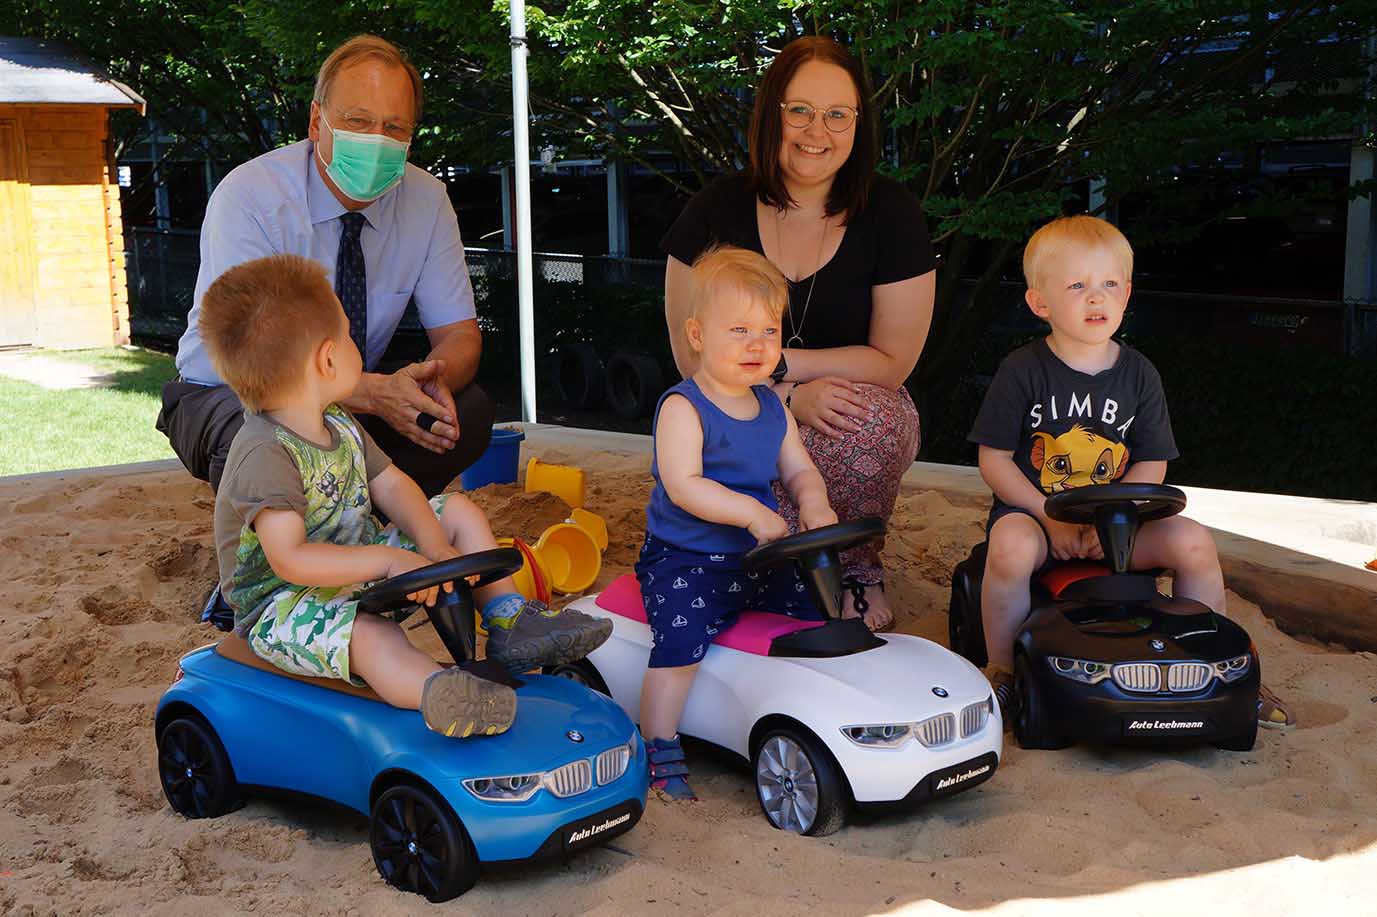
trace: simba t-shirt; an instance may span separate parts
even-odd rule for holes
[[[264,415],[247,413],[244,425],[233,440],[216,498],[214,530],[222,594],[234,612],[234,632],[245,637],[275,593],[288,584],[272,570],[252,523],[263,509],[293,510],[303,517],[307,541],[345,545],[370,545],[381,527],[372,514],[368,483],[392,463],[352,415],[339,405],[330,405],[323,417],[332,439],[325,449],[304,439]]]
[[[1160,376],[1150,362],[1138,352],[1122,343],[1114,366],[1091,376],[1067,366],[1053,353],[1043,337],[1016,350],[1003,360],[986,394],[968,441],[1009,452],[1026,478],[1047,495],[1082,485],[1108,483],[1121,477],[1131,461],[1170,461],[1178,456]],[[1004,505],[996,495],[993,510]]]

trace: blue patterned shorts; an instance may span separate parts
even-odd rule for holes
[[[742,610],[768,611],[814,621],[820,617],[793,564],[780,565],[756,572],[742,571],[739,554],[711,554],[682,550],[647,533],[635,570],[653,637],[649,667],[675,667],[698,664],[717,635],[731,626]]]

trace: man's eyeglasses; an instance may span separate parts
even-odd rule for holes
[[[785,122],[793,128],[805,128],[811,125],[816,115],[821,111],[824,127],[833,132],[840,133],[852,128],[858,116],[858,109],[848,106],[830,106],[824,109],[816,108],[807,102],[799,101],[786,101],[779,103]]]
[[[330,120],[335,126],[351,132],[364,133],[383,134],[394,140],[404,143],[410,143],[416,126],[403,122],[389,119],[379,120],[361,112],[350,111],[335,113]]]

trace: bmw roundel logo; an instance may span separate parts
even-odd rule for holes
[[[1152,639],[1149,645],[1154,651],[1161,652],[1165,651],[1165,643],[1159,639]]]
[[[944,688],[940,686],[933,686],[931,690],[934,695],[940,698],[944,698],[948,697],[949,692]]]
[[[567,738],[573,742],[577,743],[581,743],[585,740],[583,736],[578,730],[569,730],[566,734]]]

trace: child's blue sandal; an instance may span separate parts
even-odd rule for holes
[[[686,779],[689,773],[679,737],[667,740],[655,738],[647,746],[651,786],[659,796],[667,801],[696,801],[697,798]]]

